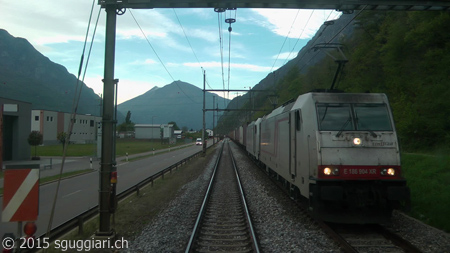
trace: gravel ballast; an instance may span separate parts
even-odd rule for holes
[[[324,234],[320,229],[307,215],[303,214],[295,204],[264,175],[262,171],[255,166],[242,151],[232,143],[232,147],[239,171],[254,225],[260,244],[261,252],[340,252],[339,247]],[[201,202],[213,168],[215,158],[219,149],[216,149],[216,153],[209,162],[202,175],[181,188],[177,197],[154,219],[147,225],[140,235],[130,242],[129,252],[183,252],[190,237]],[[450,236],[446,233],[426,225],[416,220],[395,212],[389,228],[412,242],[417,247],[425,252],[450,252]]]

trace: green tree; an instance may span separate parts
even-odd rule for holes
[[[38,131],[32,131],[28,137],[28,140],[27,138],[29,145],[36,147],[35,148],[35,153],[34,158],[36,158],[37,157],[36,152],[37,154],[37,149],[36,151],[37,146],[42,144],[43,142],[43,135]]]
[[[131,113],[132,112],[128,111],[125,119],[125,123],[128,124],[132,124],[131,117]]]
[[[173,125],[173,129],[175,130],[179,130],[181,129],[177,126],[176,122],[172,121],[167,124],[172,124]]]
[[[134,126],[136,124],[131,121],[131,113],[132,112],[128,111],[125,120],[126,121],[116,127],[119,132],[135,131],[134,130]]]
[[[66,143],[67,137],[68,137],[66,132],[59,132],[57,135],[57,139],[62,145],[64,150],[65,141]]]

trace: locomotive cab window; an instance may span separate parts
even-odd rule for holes
[[[379,131],[392,131],[392,126],[388,110],[385,104],[354,104],[354,110],[355,116],[357,129],[362,131],[366,130]]]
[[[351,108],[350,104],[318,104],[317,107],[319,126],[319,130],[324,131],[344,131],[355,130],[352,118]]]
[[[387,107],[385,104],[317,104],[317,113],[319,130],[324,131],[393,131],[392,125]]]

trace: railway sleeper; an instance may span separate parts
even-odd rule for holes
[[[205,223],[202,228],[203,229],[215,230],[224,229],[229,229],[227,230],[234,229],[246,229],[247,227],[241,223],[227,224],[209,224]]]
[[[200,241],[198,244],[198,246],[208,247],[209,248],[213,247],[222,248],[234,248],[249,247],[252,245],[251,244],[247,237],[247,240],[243,242],[239,243],[236,243],[236,241],[231,239],[232,240],[210,240]]]
[[[246,236],[248,235],[246,231],[242,230],[234,230],[230,231],[219,231],[223,233],[214,233],[207,231],[209,232],[202,232],[199,234],[206,236],[223,236],[221,235],[230,236],[240,236],[244,235]],[[227,233],[224,233],[225,232]]]
[[[245,245],[250,244],[249,237],[247,236],[239,236],[231,237],[231,236],[227,238],[226,237],[208,236],[201,236],[198,238],[202,241],[207,242],[216,242],[231,243],[235,243],[235,244],[239,242],[240,243],[245,242]],[[214,237],[216,238],[213,238]]]
[[[215,224],[219,225],[230,224],[243,224],[245,221],[246,220],[242,217],[230,219],[231,218],[225,219],[214,217],[208,217],[204,219],[206,225],[207,224]],[[217,221],[217,219],[222,219],[219,221]]]

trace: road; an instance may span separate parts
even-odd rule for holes
[[[61,181],[52,227],[53,228],[91,208],[98,205],[99,171],[97,170],[93,172],[67,179]],[[117,161],[118,178],[117,189],[117,194],[136,184],[144,179],[185,158],[192,155],[201,150],[201,146],[191,146],[189,147],[169,152],[130,162],[121,161]],[[46,233],[50,216],[53,201],[57,185],[56,183],[51,183],[40,186],[39,201],[39,216],[36,222],[38,229],[36,233],[37,236]],[[7,232],[14,233],[17,237],[17,223],[4,223],[2,222],[0,226],[0,236]],[[0,212],[3,208],[1,202],[0,204]]]

